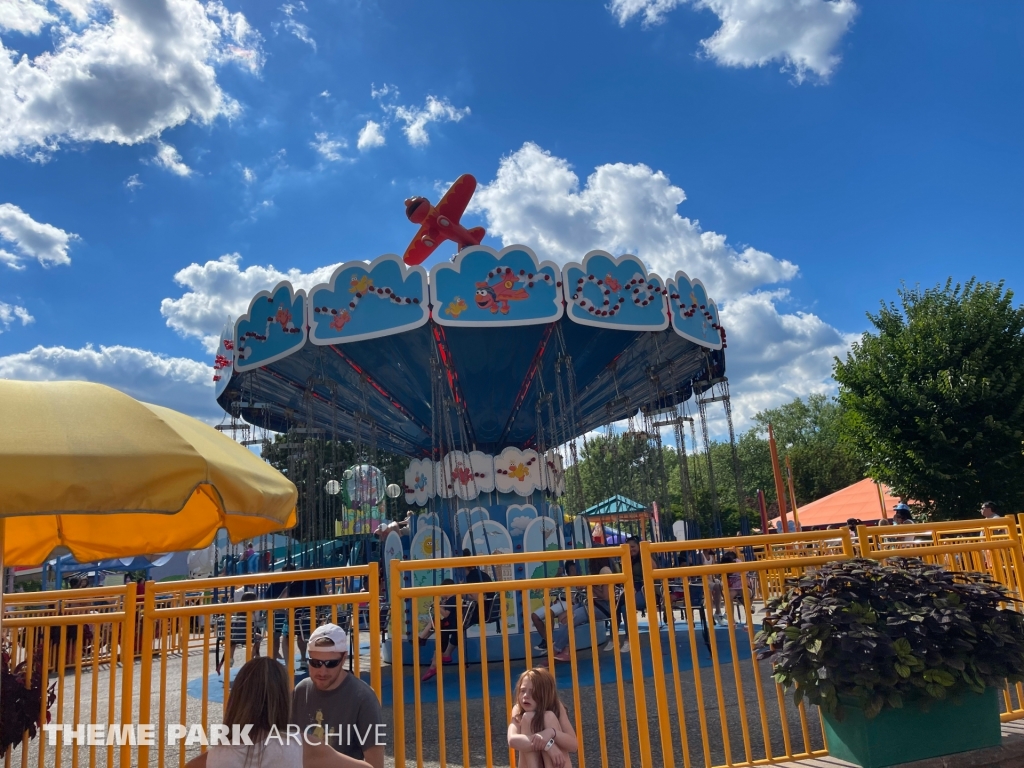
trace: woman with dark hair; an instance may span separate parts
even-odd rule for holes
[[[369,768],[368,764],[340,754],[326,743],[312,744],[308,741],[303,744],[287,738],[287,731],[290,720],[292,697],[286,671],[281,664],[268,657],[259,657],[243,665],[233,683],[224,713],[223,724],[230,727],[237,725],[240,731],[251,725],[248,735],[252,745],[214,745],[205,753],[188,762],[185,768]]]
[[[635,603],[637,611],[646,611],[647,606],[644,589],[643,566],[639,540],[634,536],[630,536],[625,543],[629,545],[632,576],[632,587],[635,597]],[[616,603],[615,622],[612,636],[602,650],[610,651],[614,649],[620,623],[624,625],[627,631],[627,636],[621,645],[620,652],[629,653],[628,627],[625,623],[627,618],[626,594],[624,590]],[[626,584],[627,589],[631,586]]]

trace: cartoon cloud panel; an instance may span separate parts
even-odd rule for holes
[[[542,456],[541,479],[541,487],[555,496],[562,496],[565,491],[565,474],[562,457],[555,449],[550,449]]]
[[[415,328],[426,323],[429,317],[426,271],[420,267],[406,267],[399,257],[385,254],[369,264],[361,261],[347,262],[336,269],[329,283],[316,286],[309,293],[308,323],[313,344],[326,345],[358,341],[390,335]]]
[[[668,281],[668,296],[673,328],[678,335],[702,346],[717,350],[723,348],[726,332],[721,328],[719,313],[714,301],[710,299],[703,284],[697,279],[691,279],[682,271],[676,273],[675,278]]]
[[[540,263],[532,251],[524,246],[509,246],[499,253],[485,246],[474,246],[460,251],[453,264],[440,264],[434,267],[430,276],[430,292],[434,318],[439,325],[454,326],[485,327],[497,324],[510,326],[549,323],[559,319],[563,312],[561,296],[561,272],[553,262]]]
[[[657,331],[667,329],[668,323],[664,281],[654,273],[648,274],[646,267],[637,257],[628,255],[617,258],[603,251],[592,251],[585,256],[582,264],[571,262],[563,267],[563,290],[570,318],[580,324],[639,331]]]
[[[464,500],[476,499],[481,492],[491,492],[494,486],[493,469],[493,459],[480,452],[466,453],[462,451],[453,451],[446,454],[439,469],[438,482],[438,494],[444,498],[457,497]]]
[[[514,447],[507,447],[494,459],[495,489],[503,493],[514,493],[520,496],[527,496],[536,490],[542,488],[542,464],[538,453],[531,449],[524,451]]]
[[[432,461],[428,459],[413,459],[406,470],[405,475],[404,487],[406,503],[425,507],[428,501],[434,494],[434,484],[435,473]]]
[[[306,294],[301,290],[295,291],[289,282],[282,282],[271,292],[259,292],[250,304],[248,313],[238,319],[235,330],[236,347],[235,370],[241,372],[255,369],[285,357],[302,348],[306,339],[305,308]]]
[[[213,380],[215,384],[215,396],[219,397],[226,388],[231,379],[233,373],[235,353],[234,329],[233,324],[229,322],[223,330],[218,345],[214,363],[214,371]]]

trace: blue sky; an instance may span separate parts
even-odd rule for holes
[[[212,420],[220,417],[212,396],[211,347],[226,319],[245,312],[250,298],[286,275],[307,288],[342,261],[402,252],[413,233],[401,201],[415,193],[436,199],[439,187],[468,171],[482,184],[464,223],[488,227],[490,246],[526,243],[544,260],[578,260],[591,248],[636,254],[666,278],[680,268],[707,284],[728,330],[730,375],[741,418],[799,395],[832,390],[831,363],[867,325],[864,313],[894,295],[901,282],[928,284],[974,276],[1024,290],[1024,4],[783,0],[616,0],[612,2],[410,3],[342,0],[295,3],[177,0],[14,0],[0,8],[0,375],[11,378],[89,378]]]

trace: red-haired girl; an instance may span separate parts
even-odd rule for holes
[[[539,667],[525,671],[516,683],[515,692],[515,703],[508,731],[508,746],[520,753],[519,768],[566,768],[570,765],[568,754],[578,751],[577,738],[565,708],[558,697],[555,679],[547,669]]]

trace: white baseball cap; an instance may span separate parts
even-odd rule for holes
[[[349,649],[348,635],[339,625],[327,623],[316,628],[309,637],[308,646],[308,651],[315,651],[333,653],[347,653]]]

